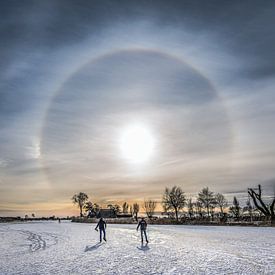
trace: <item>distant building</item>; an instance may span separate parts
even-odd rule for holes
[[[116,218],[117,216],[114,210],[110,209],[100,209],[100,210],[97,214],[97,218]]]
[[[99,212],[96,213],[92,211],[88,213],[87,217],[90,218],[132,218],[132,214],[124,213],[118,213],[117,215],[113,209],[105,208],[107,209],[100,209]]]

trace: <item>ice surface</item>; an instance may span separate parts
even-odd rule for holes
[[[150,242],[148,246],[142,246],[140,242],[140,235],[135,229],[135,225],[107,225],[107,243],[98,244],[99,233],[94,230],[95,224],[82,224],[67,222],[28,222],[29,223],[0,224],[0,239],[1,243],[0,256],[0,274],[234,274],[275,274],[275,228],[251,227],[182,226],[153,226],[149,225],[148,232]]]

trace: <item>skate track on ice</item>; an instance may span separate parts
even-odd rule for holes
[[[82,224],[67,222],[59,222],[34,222],[7,224],[0,224],[0,239],[1,243],[0,258],[0,274],[233,274],[275,274],[275,228],[241,227],[191,226],[149,226],[148,232],[150,242],[147,247],[140,244],[140,235],[135,229],[136,225],[107,225],[107,243],[98,243],[99,233],[94,230],[95,224]]]

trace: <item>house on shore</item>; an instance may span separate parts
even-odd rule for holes
[[[117,213],[112,209],[107,208],[105,209],[103,208],[98,211],[100,212],[94,213],[96,212],[91,212],[88,214],[88,218],[132,218],[132,214],[124,213]]]
[[[117,216],[114,210],[110,209],[99,209],[101,210],[97,213],[96,217],[99,218],[117,218]]]

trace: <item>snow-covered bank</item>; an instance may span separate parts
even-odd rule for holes
[[[94,229],[94,224],[85,224],[65,222],[60,223],[54,222],[28,222],[30,223],[7,224],[0,224],[0,239],[1,243],[0,258],[0,274],[191,274],[222,274],[226,273],[251,274],[274,274],[275,266],[275,228],[268,228],[197,226],[168,226],[150,225],[148,231],[150,242],[148,246],[141,246],[138,234],[135,229],[135,225],[109,225],[107,229],[108,243],[98,244],[98,233]]]

